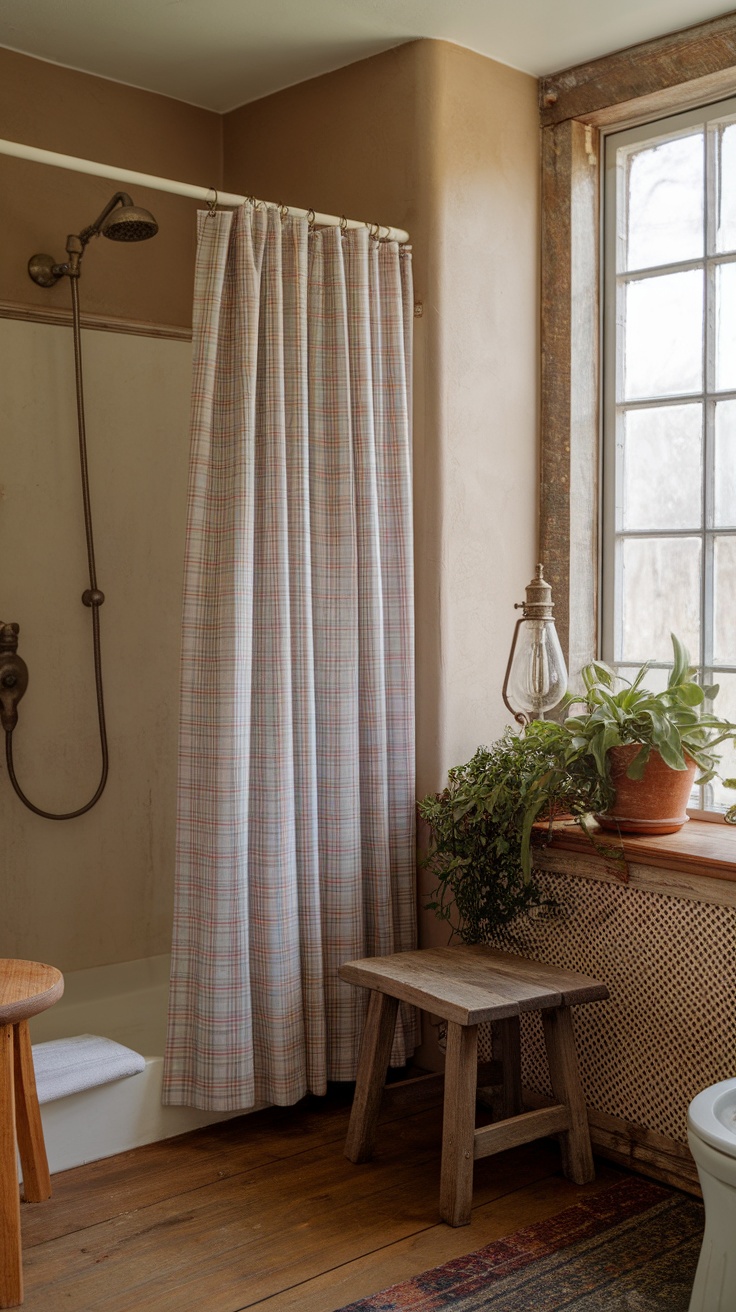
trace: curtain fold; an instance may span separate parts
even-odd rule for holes
[[[414,686],[410,423],[412,297],[410,252],[369,238],[368,230],[310,229],[306,221],[248,205],[235,213],[200,214],[195,282],[192,442],[185,568],[175,916],[164,1101],[212,1110],[233,1110],[264,1102],[291,1104],[308,1092],[324,1093],[327,1080],[354,1079],[366,998],[336,975],[342,961],[415,947],[414,808]],[[402,1008],[391,1061],[403,1063],[417,1042],[415,1015]]]

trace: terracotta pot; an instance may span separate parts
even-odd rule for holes
[[[630,833],[665,834],[677,832],[688,820],[686,810],[695,777],[696,763],[687,756],[688,768],[685,772],[674,770],[665,763],[658,751],[652,750],[642,778],[638,780],[629,779],[626,774],[629,765],[640,749],[637,743],[610,749],[608,755],[611,779],[615,790],[614,801],[606,814],[598,814],[594,817],[604,829]]]

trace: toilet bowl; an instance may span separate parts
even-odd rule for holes
[[[690,1104],[688,1115],[688,1142],[697,1167],[704,1199],[706,1219],[704,1237],[688,1312],[734,1312],[736,1308],[736,1079],[729,1079],[710,1087],[696,1096]]]

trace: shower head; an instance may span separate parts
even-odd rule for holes
[[[158,230],[158,224],[150,212],[138,206],[134,206],[131,202],[113,210],[100,229],[103,235],[113,240],[130,242],[146,240],[155,236]]]
[[[80,261],[86,246],[91,239],[101,233],[112,240],[130,242],[146,240],[156,235],[159,226],[150,212],[135,205],[128,193],[118,192],[113,196],[94,223],[85,228],[77,235],[72,234],[67,239],[66,249],[69,261],[63,264],[55,262],[51,255],[39,254],[32,257],[28,265],[29,276],[42,287],[51,287],[65,274],[74,277],[79,277]]]
[[[101,233],[112,240],[123,241],[139,241],[155,236],[158,230],[158,226],[152,214],[143,208],[134,205],[131,197],[126,193],[118,192],[108,203],[95,222],[81,232],[80,236],[83,246],[93,237]]]

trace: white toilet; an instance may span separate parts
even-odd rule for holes
[[[706,1218],[705,1232],[688,1312],[736,1312],[736,1079],[728,1079],[708,1088],[696,1096],[690,1104],[688,1115],[688,1141],[697,1166],[704,1199]]]

